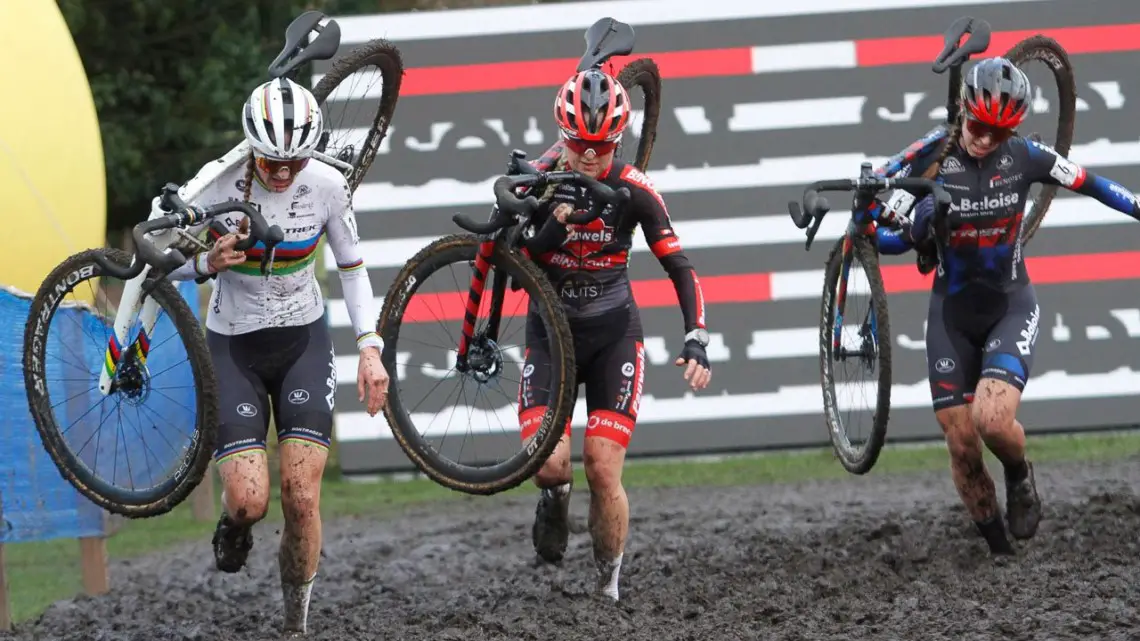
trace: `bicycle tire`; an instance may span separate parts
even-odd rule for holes
[[[462,262],[473,264],[481,241],[478,236],[467,234],[456,234],[443,237],[427,245],[408,261],[391,283],[377,323],[377,332],[386,343],[381,359],[390,376],[388,401],[383,411],[397,443],[418,469],[438,484],[459,492],[477,495],[491,495],[516,487],[536,473],[553,452],[563,433],[562,427],[573,416],[576,388],[576,366],[573,340],[561,301],[546,275],[532,262],[516,251],[508,251],[497,243],[489,261],[493,269],[508,266],[514,279],[538,305],[551,337],[550,354],[554,369],[551,397],[554,401],[548,409],[531,450],[522,449],[510,459],[488,467],[466,466],[444,458],[421,437],[405,410],[399,392],[398,369],[395,362],[403,314],[412,295],[425,278],[440,266]]]
[[[1060,105],[1056,137],[1056,141],[1052,146],[1060,154],[1067,157],[1073,140],[1076,112],[1076,97],[1075,74],[1067,53],[1056,40],[1039,34],[1024,39],[1012,47],[1005,55],[1012,63],[1020,67],[1030,60],[1041,60],[1051,70],[1057,85]],[[1033,207],[1028,220],[1024,221],[1025,232],[1022,243],[1027,243],[1034,235],[1039,228],[1059,188],[1057,185],[1043,185],[1041,191],[1033,201]]]
[[[630,93],[635,86],[642,90],[645,100],[644,115],[634,164],[641,172],[646,172],[655,140],[660,113],[662,84],[659,69],[654,60],[650,58],[640,58],[625,65],[617,77],[618,82]]]
[[[885,440],[889,417],[892,376],[891,371],[891,337],[886,294],[879,265],[878,254],[870,239],[862,236],[854,236],[853,257],[861,266],[868,279],[878,330],[878,337],[887,337],[878,341],[879,392],[871,432],[864,446],[856,449],[849,444],[839,413],[832,368],[832,347],[834,308],[839,276],[843,261],[842,248],[844,237],[840,237],[833,246],[826,261],[819,330],[821,387],[823,394],[824,416],[833,450],[844,468],[851,474],[862,475],[870,471],[877,461]]]
[[[381,143],[385,137],[397,106],[404,68],[399,50],[387,40],[375,39],[357,47],[333,62],[329,70],[311,91],[319,104],[324,104],[328,97],[339,84],[364,67],[372,65],[380,68],[382,75],[382,93],[380,102],[353,172],[347,179],[351,192],[355,192],[370,168]],[[326,142],[322,142],[318,150],[323,152]]]
[[[119,249],[99,248],[74,254],[57,265],[43,281],[32,301],[24,334],[23,370],[29,409],[45,450],[64,479],[95,504],[111,513],[131,518],[149,518],[169,512],[187,498],[201,481],[208,467],[215,442],[217,421],[217,383],[202,328],[187,303],[168,280],[159,280],[149,294],[167,312],[186,350],[194,378],[197,395],[195,429],[187,451],[173,476],[155,487],[144,490],[128,490],[102,480],[68,448],[54,417],[45,384],[41,394],[36,376],[43,376],[46,359],[46,340],[37,340],[37,336],[45,336],[59,306],[59,291],[68,291],[87,274],[97,279],[103,272],[94,258],[100,255],[124,267],[131,263],[132,255]]]

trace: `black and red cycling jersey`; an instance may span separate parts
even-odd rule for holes
[[[591,195],[587,188],[569,184],[558,185],[533,218],[537,232],[523,243],[527,253],[549,276],[561,298],[566,314],[571,322],[601,315],[618,308],[635,305],[627,268],[635,229],[640,226],[649,247],[673,282],[683,315],[685,332],[706,327],[705,309],[698,277],[683,250],[679,238],[674,230],[664,201],[647,176],[633,165],[615,159],[608,169],[596,179],[615,190],[626,186],[631,197],[622,207],[606,206],[599,218],[585,225],[561,224],[551,214],[560,203],[567,203],[576,211],[588,211],[591,205]]]

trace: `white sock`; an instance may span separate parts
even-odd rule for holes
[[[307,616],[309,608],[311,593],[316,574],[298,586],[282,581],[284,613],[284,626],[285,632],[296,632],[307,633]]]
[[[607,562],[596,562],[598,574],[597,587],[598,592],[606,595],[615,601],[619,600],[619,591],[618,587],[621,563],[623,558],[623,554],[619,554],[613,561]]]

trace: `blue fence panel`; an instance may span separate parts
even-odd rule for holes
[[[0,505],[4,521],[0,541],[8,543],[103,535],[105,525],[103,512],[64,480],[45,451],[28,408],[22,370],[23,332],[31,301],[31,296],[0,288]],[[101,369],[105,346],[92,339],[106,334],[104,321],[85,308],[64,306],[58,310],[49,331],[46,370],[58,424],[68,427],[67,439],[70,444],[83,443],[100,426],[110,402],[102,403],[91,374]],[[168,315],[162,314],[151,339],[152,352],[146,363],[151,374],[162,373],[166,382],[161,392],[148,394],[143,408],[134,412],[135,417],[165,417],[189,413],[184,432],[193,426],[195,395],[188,361]],[[92,446],[81,457],[101,476],[125,483],[123,461],[145,461],[165,467],[176,462],[175,450],[169,449],[168,460],[156,459],[156,448],[143,440],[128,438],[152,419],[142,418],[134,426],[123,420],[125,436],[96,438],[98,458]],[[197,285],[191,281],[179,284],[179,291],[199,317]],[[137,478],[136,469],[130,469],[130,480],[144,486],[147,479]]]

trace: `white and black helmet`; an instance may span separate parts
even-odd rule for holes
[[[323,114],[315,98],[308,89],[286,78],[278,78],[265,83],[255,89],[244,104],[242,122],[245,137],[255,152],[266,157],[283,160],[307,158],[317,146],[323,131]],[[286,132],[292,132],[288,138]]]

